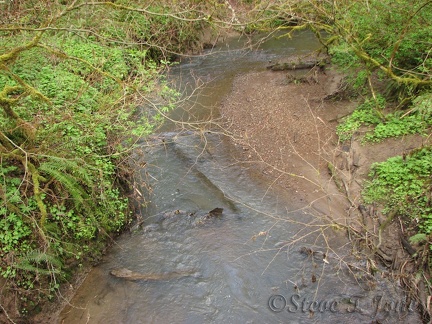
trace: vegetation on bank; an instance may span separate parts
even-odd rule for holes
[[[175,53],[182,52],[195,46],[205,19],[193,2],[175,4],[159,2],[143,7],[140,1],[124,1],[115,2],[55,1],[3,1],[0,5],[0,143],[0,275],[6,285],[3,289],[2,304],[9,302],[17,306],[21,317],[39,310],[39,301],[54,298],[61,283],[66,281],[83,265],[99,258],[108,242],[128,224],[132,215],[130,196],[133,180],[128,158],[139,139],[151,133],[163,120],[161,115],[171,109],[178,98],[178,93],[169,87],[160,73],[169,60],[175,57]]]
[[[343,120],[337,128],[337,133],[342,142],[349,140],[360,129],[367,132],[361,139],[366,146],[389,138],[418,134],[423,135],[423,144],[419,142],[419,148],[409,152],[404,156],[395,157],[372,166],[369,182],[362,193],[366,203],[379,203],[384,206],[384,213],[389,216],[397,215],[408,221],[408,227],[417,242],[420,237],[432,252],[432,196],[431,166],[432,162],[431,142],[432,112],[432,2],[427,0],[401,1],[316,1],[310,0],[301,2],[273,1],[264,3],[252,1],[255,6],[253,12],[259,12],[258,18],[248,25],[248,29],[261,28],[269,30],[284,30],[289,38],[294,31],[308,28],[315,32],[323,46],[322,50],[331,55],[332,63],[340,67],[348,76],[347,80],[359,102],[357,109]],[[431,258],[428,267],[432,265]]]
[[[337,133],[341,142],[349,141],[360,129],[366,133],[361,139],[366,146],[389,138],[417,134],[422,135],[426,144],[402,156],[392,158],[385,162],[373,165],[370,174],[370,180],[363,193],[363,198],[366,203],[379,203],[383,205],[385,215],[398,215],[411,221],[410,228],[421,234],[415,238],[423,237],[429,244],[431,229],[431,171],[432,158],[430,142],[432,119],[432,44],[429,39],[432,32],[432,2],[419,0],[412,2],[402,1],[330,2],[307,1],[295,4],[276,1],[260,8],[260,20],[253,20],[248,26],[247,30],[285,30],[288,37],[295,31],[308,28],[315,32],[323,46],[322,50],[331,55],[332,62],[346,73],[351,92],[359,102],[358,108],[337,126]],[[260,4],[255,2],[257,12]]]
[[[403,155],[393,157],[383,162],[372,165],[368,180],[362,192],[363,202],[380,206],[386,219],[379,230],[398,217],[408,237],[400,239],[406,249],[411,242],[416,248],[407,249],[414,259],[416,279],[411,288],[421,286],[423,277],[429,290],[424,293],[430,296],[432,260],[432,131],[432,2],[427,0],[401,1],[316,1],[310,0],[296,3],[277,1],[262,6],[262,10],[277,22],[276,30],[287,30],[287,37],[297,30],[308,28],[315,32],[327,53],[331,55],[332,62],[348,74],[347,80],[359,104],[356,110],[342,121],[337,130],[341,142],[351,140],[354,134],[358,137],[361,129],[363,145],[369,145],[393,137],[401,137],[416,134],[420,137],[418,147]],[[426,313],[430,316],[429,303],[422,297]],[[269,23],[263,23],[264,28],[275,28]]]
[[[398,217],[407,237],[402,239],[417,247],[409,252],[415,260],[415,288],[423,277],[429,290],[431,286],[432,252],[432,148],[431,144],[432,128],[432,32],[432,2],[423,0],[409,1],[385,1],[352,2],[314,5],[314,9],[319,9],[319,23],[312,23],[313,28],[332,57],[332,62],[345,70],[349,76],[348,81],[356,93],[359,104],[356,110],[344,119],[336,129],[341,142],[350,140],[361,128],[363,145],[369,145],[393,137],[399,137],[417,134],[421,137],[417,148],[371,166],[368,180],[362,192],[363,201],[368,204],[378,205],[386,218],[380,229]],[[430,315],[427,304],[423,297],[426,317]]]
[[[407,226],[415,242],[422,238],[432,251],[431,239],[432,223],[432,199],[430,193],[432,189],[432,154],[430,141],[432,122],[432,46],[430,35],[432,35],[432,5],[431,1],[415,1],[409,3],[405,1],[371,1],[366,4],[355,3],[349,6],[342,17],[347,20],[340,27],[344,36],[343,40],[333,39],[328,48],[336,65],[348,67],[357,74],[351,76],[352,84],[364,98],[354,112],[343,120],[337,131],[341,141],[349,140],[360,127],[367,130],[363,138],[364,144],[378,142],[387,138],[418,134],[423,136],[423,144],[419,142],[419,147],[410,152],[373,165],[369,174],[370,179],[363,192],[363,197],[366,203],[379,203],[383,205],[383,212],[389,217],[396,215],[407,221]]]

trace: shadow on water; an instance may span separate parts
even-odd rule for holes
[[[144,223],[134,232],[121,237],[101,264],[90,273],[69,306],[64,309],[61,316],[63,323],[318,323],[371,323],[375,321],[382,323],[419,323],[418,314],[410,309],[416,306],[409,303],[395,287],[384,279],[376,279],[364,272],[362,261],[350,256],[350,247],[342,231],[333,231],[322,216],[307,206],[296,205],[289,192],[278,191],[263,179],[253,177],[233,159],[232,148],[227,140],[214,134],[185,132],[162,134],[142,147],[147,165],[146,170],[136,170],[152,177],[150,203],[143,211]],[[194,275],[168,280],[131,280],[110,276],[110,270],[126,268],[142,275],[149,274],[192,273]],[[182,65],[180,69],[198,69],[195,73],[214,73],[208,64],[216,66],[215,76],[222,73],[215,57],[209,56],[197,68],[194,61]],[[247,62],[263,55],[250,51],[241,57]],[[218,207],[224,209],[221,216],[209,217],[208,212]],[[222,92],[214,91],[215,101],[219,100]],[[226,63],[226,56],[218,59]],[[257,66],[268,60],[266,56]]]

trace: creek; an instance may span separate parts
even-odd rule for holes
[[[396,285],[383,278],[374,278],[364,270],[365,262],[352,256],[352,249],[345,232],[332,230],[322,215],[307,204],[301,205],[293,193],[279,189],[258,174],[253,173],[235,159],[236,149],[228,138],[213,132],[177,131],[174,124],[167,123],[152,138],[142,143],[142,151],[137,153],[147,165],[138,171],[144,182],[139,192],[148,192],[148,203],[141,211],[143,225],[131,233],[125,233],[119,238],[100,264],[92,270],[60,316],[61,323],[344,323],[352,322],[359,323],[421,323],[415,308]],[[256,49],[245,49],[246,39],[234,38],[206,55],[186,59],[178,66],[171,68],[169,75],[186,94],[190,93],[197,79],[205,81],[205,86],[189,100],[190,106],[179,108],[172,113],[171,118],[191,122],[219,117],[217,107],[231,89],[234,75],[265,69],[267,63],[294,54],[304,54],[317,48],[318,44],[312,33],[302,32],[292,39],[269,38]],[[110,270],[124,268],[142,274],[167,274],[174,271],[195,273],[190,276],[168,280],[127,280],[110,275]],[[224,208],[221,217],[204,217],[215,208]]]

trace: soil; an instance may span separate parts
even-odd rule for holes
[[[263,71],[236,76],[232,91],[222,104],[221,113],[225,121],[225,125],[238,149],[240,161],[273,180],[274,185],[281,186],[293,193],[293,198],[305,205],[309,205],[332,221],[345,227],[355,243],[360,244],[359,255],[371,267],[381,267],[382,275],[392,276],[396,282],[416,296],[423,306],[427,305],[427,292],[421,281],[413,279],[417,269],[416,262],[408,252],[402,220],[396,219],[388,221],[380,211],[379,206],[362,206],[361,191],[372,163],[384,161],[392,156],[401,155],[424,144],[427,138],[416,135],[390,139],[380,143],[362,145],[361,139],[366,130],[361,130],[355,134],[349,143],[339,143],[335,131],[340,118],[347,115],[355,109],[357,102],[344,99],[343,75],[328,67],[310,79],[310,75],[296,77],[285,71]],[[328,100],[333,97],[340,98]],[[306,82],[295,82],[301,80]]]
[[[346,100],[340,101],[327,101],[323,99],[335,92],[343,80],[343,76],[331,69],[317,75],[316,82],[292,83],[291,73],[284,72],[262,71],[238,76],[234,81],[233,90],[223,103],[221,110],[226,122],[226,126],[235,139],[235,144],[241,148],[242,152],[240,159],[252,165],[266,175],[274,179],[276,183],[295,193],[296,198],[300,201],[314,202],[314,207],[325,210],[328,199],[339,200],[338,208],[348,208],[346,200],[338,190],[328,174],[328,163],[343,153],[335,134],[338,117],[349,114],[355,107],[355,103]]]

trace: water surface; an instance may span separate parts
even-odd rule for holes
[[[226,138],[207,132],[177,132],[169,122],[153,140],[143,142],[141,154],[146,167],[137,171],[143,178],[142,192],[146,192],[150,185],[149,204],[140,211],[145,222],[137,231],[121,236],[102,263],[91,272],[71,303],[72,307],[66,307],[62,314],[63,323],[346,323],[370,323],[377,320],[381,323],[419,323],[417,313],[409,309],[414,307],[394,285],[382,278],[373,278],[363,270],[363,261],[354,258],[344,232],[332,230],[325,220],[325,216],[307,206],[294,202],[295,193],[281,191],[260,176],[254,176],[234,159],[234,149]],[[197,78],[208,83],[188,107],[179,107],[171,117],[186,120],[198,120],[216,116],[218,104],[230,89],[233,77],[237,74],[265,68],[268,62],[290,54],[305,53],[317,48],[318,44],[311,33],[302,33],[292,40],[271,39],[258,49],[243,49],[244,40],[233,39],[216,54],[185,60],[183,64],[171,69],[170,77],[176,79],[187,95]],[[168,281],[130,281],[110,276],[109,271],[118,268],[125,268],[144,274],[168,273],[174,271],[194,271],[196,275]],[[223,209],[222,217],[204,219],[207,212],[217,207]]]

